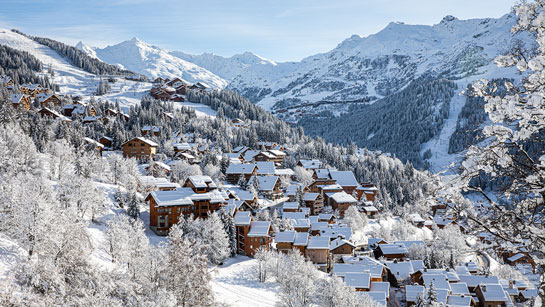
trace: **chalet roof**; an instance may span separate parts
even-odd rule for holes
[[[253,160],[255,156],[259,154],[261,152],[258,150],[248,150],[244,153],[243,157],[244,161],[248,162]]]
[[[191,176],[188,178],[193,185],[197,188],[207,188],[205,187],[213,188],[217,188],[217,186],[210,176],[206,176],[202,175],[198,176],[199,175],[193,175],[195,176]]]
[[[101,139],[103,138],[109,141],[113,141],[114,140],[110,137],[106,136],[102,136]]]
[[[251,219],[251,213],[248,211],[239,211],[235,214],[234,221],[236,226],[241,226],[250,225]]]
[[[344,279],[345,283],[350,287],[361,289],[369,289],[370,287],[370,281],[371,275],[368,273],[361,273],[349,272],[345,274]]]
[[[303,168],[308,169],[317,169],[321,167],[321,161],[317,160],[318,159],[315,159],[311,160],[300,160],[299,162]]]
[[[359,295],[363,295],[367,294],[369,296],[375,301],[383,306],[385,306],[387,305],[386,296],[387,296],[385,292],[381,291],[367,291],[369,292],[364,292],[365,294],[361,294]]]
[[[378,212],[378,209],[374,206],[363,206],[363,210],[366,212]]]
[[[328,221],[332,219],[333,215],[334,214],[328,213],[321,213],[319,214],[318,215],[318,219],[321,220]]]
[[[446,218],[442,216],[437,216],[437,215],[433,217],[433,221],[438,225],[443,226],[445,226],[453,223],[453,220],[447,219]]]
[[[502,286],[499,284],[481,284],[479,286],[483,295],[484,300],[485,301],[481,303],[490,302],[506,302],[508,301],[505,293]]]
[[[274,162],[272,162],[258,161],[257,163],[256,161],[257,169],[257,173],[260,175],[275,175],[275,172],[276,170]]]
[[[307,249],[313,250],[314,249],[324,249],[329,250],[330,243],[330,239],[327,237],[316,236],[312,236],[309,240],[307,247]]]
[[[506,259],[509,260],[507,261],[513,262],[525,257],[527,256],[521,253],[518,253]]]
[[[456,266],[455,269],[457,273],[459,276],[462,275],[471,275],[471,273],[469,271],[468,267],[461,265],[463,266]]]
[[[344,245],[348,245],[354,248],[356,248],[356,246],[351,242],[342,238],[337,238],[330,242],[330,250],[332,250],[332,251]]]
[[[298,219],[292,220],[293,227],[296,229],[299,228],[310,228],[310,220],[306,218],[302,219]]]
[[[135,137],[130,140],[122,144],[122,146],[134,140],[137,140],[145,143],[153,147],[157,147],[158,145],[158,144],[148,139],[141,137]]]
[[[380,244],[378,248],[381,250],[382,254],[387,255],[407,254],[409,252],[408,251],[404,244]]]
[[[284,176],[292,176],[294,175],[294,171],[292,169],[286,168],[284,169],[275,169],[275,175]]]
[[[375,245],[376,245],[377,248],[379,244],[377,243],[381,242],[385,242],[387,241],[382,238],[368,238],[368,247],[369,249],[373,249]]]
[[[227,170],[226,169],[226,174],[252,174],[256,167],[256,165],[254,164],[230,164]]]
[[[248,234],[246,235],[249,237],[267,237],[269,233],[271,225],[271,221],[252,221],[250,225],[250,230]]]
[[[21,99],[24,99],[22,98],[26,96],[22,94],[11,94],[10,96],[12,104],[16,104],[20,103]]]
[[[335,183],[335,184],[324,185],[320,187],[322,191],[327,192],[327,191],[338,190],[342,190],[342,187],[338,184]],[[334,193],[327,193],[328,195]]]
[[[303,198],[304,201],[313,201],[317,199],[320,194],[318,193],[306,192],[308,193],[304,193]]]
[[[101,148],[104,148],[104,145],[100,143],[99,142],[87,137],[84,137],[84,139],[87,143],[92,144]]]
[[[275,242],[280,243],[294,243],[296,235],[296,232],[294,231],[284,231],[282,232],[278,232],[275,237]]]
[[[295,210],[299,209],[299,203],[295,202],[285,202],[282,207],[284,211],[285,210],[287,209],[290,210]]]
[[[306,217],[306,215],[302,212],[283,212],[282,218],[283,220],[288,219],[296,220],[299,219],[305,219]]]
[[[395,241],[392,243],[397,244],[402,244],[408,249],[414,246],[420,246],[423,248],[427,247],[426,246],[425,242],[421,240],[414,240],[412,241]]]
[[[407,285],[405,286],[406,294],[406,301],[409,302],[416,302],[417,297],[420,295],[424,295],[425,290],[424,286],[418,285]]]
[[[193,155],[186,152],[181,152],[183,153],[179,153],[177,156],[183,157],[189,160],[195,159],[195,155],[194,157]]]
[[[476,287],[480,284],[499,284],[499,280],[497,276],[492,276],[472,275],[460,275],[459,278],[460,278],[460,282],[462,282],[466,283],[468,287],[472,288]]]
[[[408,215],[408,220],[414,223],[423,223],[426,221],[420,216],[421,215],[417,213],[413,213]]]
[[[318,216],[316,215],[311,215],[310,214],[309,219],[311,223],[311,224],[318,223]]]
[[[318,178],[329,179],[330,177],[330,170],[328,169],[315,169],[315,173],[317,177]]]
[[[449,295],[447,298],[447,304],[451,306],[471,306],[472,296],[468,294],[466,295],[462,294],[460,295]]]
[[[342,259],[344,263],[360,264],[369,265],[376,265],[385,266],[377,260],[368,256],[342,256]]]
[[[309,239],[309,233],[307,232],[296,232],[294,241],[293,245],[296,246],[307,246]]]
[[[436,289],[437,301],[440,305],[440,306],[444,306],[446,304],[448,295],[449,295],[449,290],[445,289]],[[424,296],[426,299],[428,295],[428,293],[427,292]]]
[[[254,193],[247,191],[243,190],[239,190],[236,192],[236,196],[241,200],[253,201],[255,199],[256,195]]]
[[[422,278],[427,289],[428,288],[429,288],[431,283],[433,282],[434,287],[437,289],[445,289],[450,291],[451,290],[450,285],[448,279],[445,275],[441,274],[430,274],[426,273],[422,275]]]
[[[344,187],[357,187],[359,184],[356,179],[352,171],[330,171],[330,175],[332,179],[336,180],[336,182],[340,185]]]
[[[362,264],[358,263],[354,264],[350,263],[335,263],[333,269],[333,274],[337,276],[342,277],[349,273],[368,273],[374,278],[381,278],[383,270],[383,266],[379,264]]]
[[[336,192],[329,196],[332,199],[337,203],[357,203],[357,201],[353,196],[346,193],[347,192],[341,191],[343,192]]]
[[[327,227],[328,223],[329,222],[312,222],[311,225],[311,230],[314,231],[318,231]]]
[[[270,149],[272,150],[267,151],[277,157],[280,156],[286,156],[286,153],[280,150]]]
[[[527,289],[520,291],[520,293],[525,299],[529,299],[536,298],[538,295],[538,289],[532,288],[534,289]]]
[[[410,261],[386,261],[386,265],[389,269],[391,273],[395,276],[397,280],[400,280],[408,278],[414,271],[414,267],[413,269],[412,264]]]
[[[191,149],[191,146],[187,143],[183,142],[185,143],[173,143],[173,145],[174,149],[178,151],[189,150]]]
[[[450,285],[452,294],[467,294],[469,295],[470,293],[466,283],[464,282],[457,282],[455,283],[451,283]]]
[[[389,295],[390,282],[371,282],[370,291],[375,292],[381,292],[385,293],[388,298]]]
[[[165,178],[156,178],[152,176],[140,176],[139,179],[143,186],[155,186],[158,188],[172,188],[177,189],[175,188],[180,188],[180,185],[177,183],[170,182]]]
[[[422,274],[441,274],[445,276],[448,280],[450,282],[457,282],[461,280],[455,270],[447,269],[425,269],[421,271],[424,273]]]
[[[279,177],[275,175],[273,176],[257,176],[258,183],[259,189],[259,191],[271,192],[275,190],[274,189],[279,179]],[[257,177],[256,176],[252,176],[249,181],[248,183],[251,185],[255,179]]]
[[[423,260],[410,260],[411,263],[415,272],[419,270],[423,270],[425,268]]]
[[[148,197],[152,196],[158,206],[164,207],[165,206],[186,206],[193,205],[193,202],[190,197],[194,192],[190,189],[185,189],[183,190],[179,189],[169,191],[154,191],[150,193]]]
[[[320,228],[320,236],[335,238],[341,235],[347,240],[350,240],[352,235],[352,228],[348,226],[344,225],[334,224],[329,224],[325,221],[326,225],[325,226]]]
[[[171,169],[172,168],[168,165],[160,161],[154,161],[149,165],[155,164],[164,169],[170,171]]]

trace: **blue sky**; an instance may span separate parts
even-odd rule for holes
[[[461,19],[491,17],[500,17],[509,11],[515,0],[356,0],[278,0],[274,1],[256,0],[199,0],[187,1],[169,0],[54,0],[1,0],[0,17],[0,27],[16,28],[29,34],[50,37],[73,45],[82,40],[89,45],[103,47],[136,37],[151,44],[172,50],[194,53],[210,52],[225,56],[249,51],[277,61],[299,60],[312,54],[328,51],[353,34],[364,36],[378,32],[392,21],[400,21],[411,24],[437,24],[445,15],[452,15]]]

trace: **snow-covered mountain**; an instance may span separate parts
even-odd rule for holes
[[[93,55],[107,63],[117,65],[130,70],[144,74],[152,78],[159,77],[180,77],[189,82],[204,82],[216,88],[222,88],[226,86],[228,82],[224,79],[204,68],[175,56],[170,54],[168,50],[148,44],[135,37],[133,39],[111,46],[103,48],[90,48],[80,42],[76,47],[92,56]]]
[[[251,68],[258,67],[273,67],[277,65],[274,61],[261,57],[250,52],[246,52],[242,54],[237,54],[227,58],[210,53],[205,53],[198,55],[194,55],[178,51],[172,51],[170,54],[202,67],[227,80],[231,80],[237,76],[243,74],[244,71]]]
[[[378,33],[365,37],[354,35],[341,43],[329,52],[308,57],[299,62],[283,63],[269,67],[251,67],[231,81],[229,86],[268,109],[272,110],[294,105],[322,100],[332,101],[373,100],[386,96],[406,86],[410,80],[427,72],[443,73],[446,77],[457,78],[484,72],[480,68],[492,63],[493,58],[504,51],[510,44],[512,37],[510,30],[516,20],[515,16],[508,14],[500,18],[461,20],[451,16],[444,17],[440,23],[432,26],[420,25],[410,25],[398,22],[392,23]]]

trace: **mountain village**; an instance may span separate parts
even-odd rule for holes
[[[319,159],[299,159],[293,168],[286,167],[285,159],[289,154],[289,145],[265,140],[258,141],[257,147],[237,146],[230,152],[221,152],[221,148],[214,148],[214,141],[198,138],[195,134],[176,131],[170,135],[172,156],[159,161],[157,153],[165,151],[153,140],[165,131],[161,126],[143,125],[139,133],[121,142],[120,147],[113,146],[113,135],[104,135],[96,140],[85,136],[84,140],[100,156],[119,155],[139,162],[138,192],[145,205],[136,210],[147,211],[149,217],[144,222],[153,232],[152,236],[167,236],[170,228],[188,219],[207,219],[212,213],[223,211],[234,227],[227,227],[230,244],[235,246],[236,254],[251,257],[260,257],[267,251],[284,254],[298,253],[324,274],[341,278],[350,289],[373,299],[376,305],[393,306],[421,306],[422,302],[431,298],[446,306],[511,306],[534,299],[538,291],[526,280],[498,278],[490,273],[491,258],[486,254],[474,249],[472,260],[456,263],[452,258],[449,264],[442,267],[432,264],[434,257],[424,250],[433,244],[428,240],[388,240],[378,237],[354,235],[363,229],[353,229],[353,225],[380,223],[382,216],[381,207],[375,202],[378,188],[371,182],[359,182],[352,171],[332,168]],[[101,115],[91,103],[83,103],[81,98],[57,95],[37,84],[16,85],[9,76],[2,76],[3,83],[10,91],[12,107],[27,110],[38,108],[38,114],[63,125],[73,125],[75,120],[84,125],[97,125],[114,121],[126,122],[130,116],[113,108],[107,108]],[[410,213],[404,218],[411,223],[407,225],[430,235],[434,229],[459,228],[460,232],[467,233],[464,227],[448,210],[449,203],[432,205],[426,214]],[[215,91],[203,83],[189,84],[180,79],[157,78],[148,96],[167,102],[182,102],[186,99],[186,89],[202,92]],[[197,167],[211,151],[222,166],[221,174],[214,179],[200,172],[188,173],[182,179],[174,175],[173,169],[177,163]],[[506,251],[499,251],[506,264],[527,266],[535,271],[535,265],[527,253]],[[231,129],[250,129],[251,124],[237,118],[231,118]],[[164,112],[164,120],[170,121],[175,118],[170,112]],[[489,240],[487,234],[483,233],[477,240]]]

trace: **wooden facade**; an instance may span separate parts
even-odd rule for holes
[[[127,142],[122,145],[123,153],[123,157],[127,158],[146,159],[155,157],[157,150],[158,145],[156,143],[141,137],[136,137]]]

